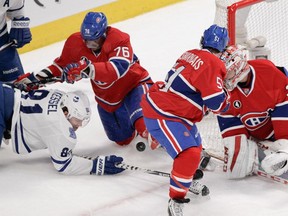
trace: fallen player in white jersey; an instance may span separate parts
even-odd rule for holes
[[[125,169],[116,167],[116,164],[123,162],[123,158],[114,155],[108,156],[99,156],[93,160],[73,155],[72,152],[77,142],[77,137],[75,132],[79,127],[83,127],[88,124],[91,114],[89,99],[83,92],[79,91],[70,92],[66,93],[58,90],[39,90],[27,92],[20,92],[20,91],[0,82],[0,99],[3,103],[0,106],[0,141],[2,139],[5,129],[11,130],[11,137],[14,152],[18,154],[27,154],[33,151],[43,149],[48,149],[54,166],[59,173],[71,175],[92,174],[100,175],[109,174],[116,174],[121,172]]]

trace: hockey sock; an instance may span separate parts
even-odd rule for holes
[[[148,132],[146,128],[146,125],[145,125],[143,117],[138,118],[135,122],[134,125],[134,126],[139,135],[144,138],[148,138]]]
[[[170,190],[169,194],[172,199],[181,199],[185,198],[187,191],[188,191],[192,181],[193,177],[194,174],[198,167],[200,161],[202,146],[197,146],[199,147],[191,147],[187,149],[182,152],[174,159],[173,168],[171,173],[170,182]]]

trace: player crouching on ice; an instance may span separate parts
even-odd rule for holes
[[[228,111],[218,116],[218,120],[224,143],[225,152],[224,161],[224,169],[229,179],[237,179],[250,175],[258,168],[259,160],[264,171],[271,175],[280,176],[288,170],[288,129],[288,85],[287,70],[282,67],[277,67],[268,59],[247,60],[244,51],[235,46],[229,46],[223,53],[221,57],[226,66],[227,72],[227,76],[224,82],[225,87],[230,91],[230,107]]]
[[[109,156],[100,156],[93,160],[90,160],[71,154],[77,142],[77,138],[75,132],[79,127],[83,127],[87,125],[90,119],[91,113],[90,105],[88,97],[80,91],[69,92],[67,93],[57,90],[38,90],[27,92],[21,92],[17,89],[13,89],[10,85],[4,84],[0,82],[0,140],[2,140],[4,129],[11,129],[13,151],[18,154],[26,154],[36,150],[44,149],[48,149],[54,166],[58,172],[71,175],[90,174],[102,175],[105,174],[116,174],[122,172],[124,169],[116,167],[116,164],[122,162],[123,158],[113,155]]]

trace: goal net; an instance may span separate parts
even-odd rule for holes
[[[228,29],[230,40],[230,44],[240,44],[246,46],[250,53],[250,59],[256,58],[258,57],[253,54],[259,50],[260,54],[263,49],[270,50],[271,54],[270,59],[278,66],[284,66],[288,69],[288,28],[287,24],[288,18],[288,1],[286,0],[216,0],[216,10],[214,23]],[[252,43],[258,41],[253,38],[260,38],[260,43],[258,44]]]
[[[268,1],[264,0],[216,0],[216,10],[214,23],[228,29],[230,40],[229,44],[238,44],[246,47],[249,53],[249,58],[252,59],[264,57],[268,57],[278,66],[284,66],[288,69],[288,27],[287,23],[288,19],[288,0],[272,0]],[[212,153],[222,157],[224,155],[222,140],[217,121],[216,116],[212,114],[208,114],[197,126],[203,139],[203,147],[207,149]]]

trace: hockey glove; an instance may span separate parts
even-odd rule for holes
[[[11,41],[14,40],[16,41],[16,45],[15,43],[16,48],[20,48],[24,46],[26,44],[31,42],[32,38],[31,32],[29,27],[30,19],[26,17],[23,17],[19,19],[14,18],[11,23],[10,37]]]
[[[261,165],[265,172],[266,172],[273,175],[279,176],[288,171],[288,162],[287,164],[288,158],[288,153],[279,151],[280,152],[273,153],[267,156],[262,160]]]
[[[111,156],[99,156],[95,159],[93,161],[93,166],[91,171],[90,174],[100,175],[109,174],[116,174],[121,172],[125,170],[126,169],[116,167],[116,165],[122,162],[124,158],[113,155],[109,155]]]
[[[28,73],[21,75],[13,84],[14,86],[22,91],[28,91],[38,89],[40,86],[40,82],[33,73]]]
[[[63,68],[62,81],[66,81],[68,83],[74,83],[74,82],[82,79],[83,78],[94,78],[95,70],[94,66],[90,63],[92,62],[86,58],[82,58],[79,62],[75,63],[71,63],[67,65]]]

